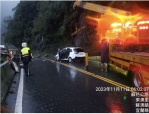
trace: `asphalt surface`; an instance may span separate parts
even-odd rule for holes
[[[39,58],[35,58],[31,64],[31,72],[32,76],[28,77],[24,77],[23,101],[22,108],[22,113],[133,113],[137,112],[135,107],[136,103],[134,96],[132,98],[130,92],[124,90],[118,91],[113,90],[116,86],[109,82],[100,79],[97,77],[103,77],[126,85],[131,86],[130,82],[119,74],[111,70],[107,73],[100,71],[99,62],[89,62],[89,66],[88,71],[97,75],[96,77],[86,74],[86,72],[82,72],[78,69],[86,70],[84,63],[77,62],[73,63],[69,63],[64,61],[61,63],[47,60],[43,60]],[[9,94],[6,100],[7,104],[7,108],[14,112],[14,108],[16,97],[15,95],[17,93],[17,87],[15,87],[14,91],[16,90],[14,94]],[[109,91],[100,89],[104,87],[110,87],[112,90]],[[18,82],[14,83],[11,88],[18,84]],[[80,69],[71,68],[72,65]],[[18,80],[18,76],[16,76],[16,80]]]

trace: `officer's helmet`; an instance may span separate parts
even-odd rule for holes
[[[27,43],[25,42],[23,42],[22,45],[22,47],[27,47]]]

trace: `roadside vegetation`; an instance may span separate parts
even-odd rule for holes
[[[5,38],[5,41],[10,43],[19,48],[21,48],[21,42],[26,41],[33,50],[43,51],[47,50],[48,51],[53,51],[57,50],[58,47],[69,46],[75,46],[74,41],[74,35],[72,38],[71,34],[75,31],[76,25],[78,28],[85,25],[85,20],[83,20],[86,15],[91,13],[90,11],[86,11],[80,8],[78,8],[74,10],[73,7],[74,1],[20,1],[20,3],[14,8],[11,10],[15,11],[14,17],[9,17],[5,18],[5,22],[8,26],[7,28],[7,32],[3,34]],[[93,45],[93,40],[90,41],[90,38],[94,36],[92,35],[87,36],[94,30],[88,29],[90,27],[87,27],[87,32],[86,31],[82,31],[81,39],[80,39],[82,44],[83,41],[83,45],[79,44],[81,46],[88,45],[86,46],[91,48],[92,43]],[[89,34],[85,34],[85,32],[88,33]],[[91,25],[86,25],[89,26]]]
[[[21,48],[21,44],[23,41],[27,42],[34,52],[52,53],[56,53],[57,49],[65,46],[80,46],[84,48],[86,52],[95,52],[99,51],[100,47],[99,46],[99,37],[96,33],[97,27],[97,22],[92,22],[91,20],[87,20],[85,17],[89,15],[95,17],[101,17],[98,13],[86,10],[78,7],[74,10],[73,7],[74,1],[20,1],[20,2],[16,7],[12,9],[15,13],[13,17],[8,17],[4,20],[7,25],[7,32],[2,35],[5,37],[5,42],[11,43],[15,46],[20,49]],[[129,6],[126,2],[117,2],[109,4],[111,2],[105,1],[91,1],[91,2],[107,6],[108,5],[119,6],[120,9],[121,8],[128,10],[131,4]],[[71,36],[71,35],[76,29],[76,27],[79,28],[83,26],[85,26],[85,29],[81,30],[77,35]],[[127,6],[127,9],[124,7]],[[118,4],[119,3],[119,5],[115,5]]]

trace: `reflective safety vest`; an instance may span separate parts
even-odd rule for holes
[[[33,56],[31,52],[30,53],[30,48],[28,47],[24,47],[21,51],[22,57],[31,56],[32,59],[33,57]]]

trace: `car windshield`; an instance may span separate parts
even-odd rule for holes
[[[74,52],[83,52],[85,51],[81,48],[76,48],[75,47]]]

